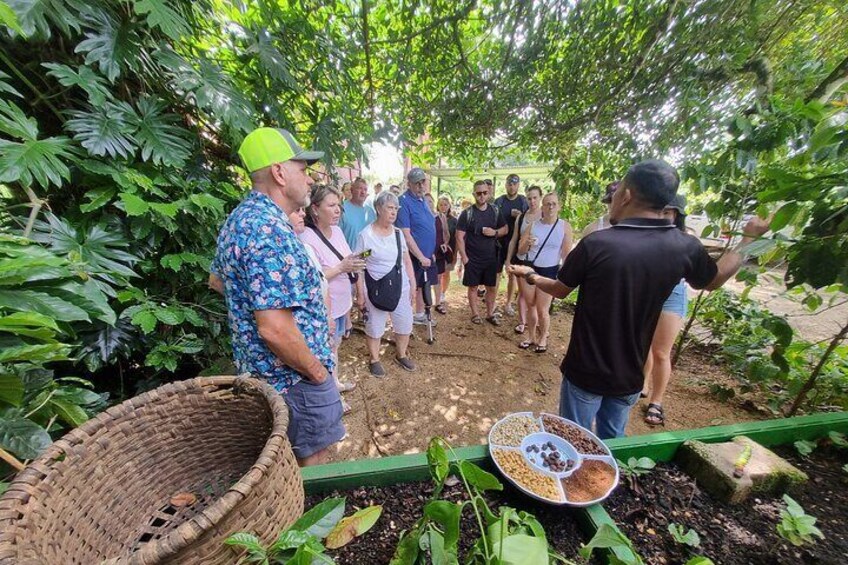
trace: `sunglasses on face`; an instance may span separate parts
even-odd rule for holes
[[[488,193],[488,191],[478,191],[480,192],[475,192],[476,197],[477,196],[481,196],[489,194]]]

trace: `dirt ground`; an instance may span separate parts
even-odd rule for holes
[[[388,376],[379,380],[368,375],[368,357],[363,334],[357,330],[342,344],[340,354],[341,378],[355,381],[358,387],[344,395],[354,410],[344,418],[349,435],[334,448],[333,461],[349,460],[423,451],[432,436],[444,436],[454,447],[485,443],[491,425],[506,414],[518,411],[557,411],[561,378],[558,368],[568,345],[572,319],[569,306],[553,315],[547,353],[539,354],[518,349],[519,336],[512,330],[518,319],[506,317],[500,327],[472,324],[462,287],[452,286],[448,295],[449,307],[447,315],[433,313],[437,321],[435,344],[426,344],[426,326],[415,326],[415,335],[410,345],[410,356],[418,366],[415,373],[404,372],[394,361],[394,346],[384,342],[382,357]],[[690,348],[683,356],[672,377],[665,402],[666,427],[652,428],[643,422],[644,399],[633,411],[627,434],[632,435],[745,421],[764,417],[743,407],[752,405],[751,401],[738,397],[723,403],[708,394],[708,384],[728,382],[730,378],[708,353]]]

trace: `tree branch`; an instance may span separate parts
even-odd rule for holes
[[[366,80],[368,84],[368,92],[367,96],[370,110],[372,123],[376,121],[374,101],[374,84],[372,74],[371,56],[369,38],[368,7],[367,0],[361,0],[363,36],[363,40],[366,66]]]
[[[805,102],[809,103],[810,101],[817,100],[824,103],[843,85],[848,81],[848,56],[846,56],[820,84],[805,98]]]

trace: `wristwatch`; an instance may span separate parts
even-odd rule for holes
[[[529,273],[526,277],[525,279],[527,283],[531,285],[535,285],[535,279],[537,275],[536,273]]]

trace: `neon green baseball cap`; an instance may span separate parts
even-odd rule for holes
[[[325,156],[323,151],[306,151],[299,145],[290,132],[284,129],[262,127],[254,130],[246,136],[239,148],[238,153],[246,169],[251,173],[277,163],[293,160],[304,161],[311,165]]]

